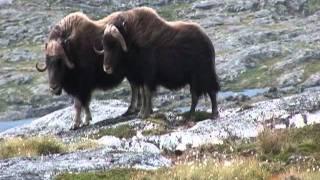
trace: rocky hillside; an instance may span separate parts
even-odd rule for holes
[[[265,0],[241,1],[230,0],[226,1],[217,0],[207,1],[125,1],[74,1],[70,0],[58,1],[46,1],[2,0],[0,4],[0,62],[0,120],[20,119],[40,116],[69,105],[71,101],[67,96],[53,97],[48,93],[47,74],[36,72],[34,66],[37,61],[44,61],[42,47],[51,26],[70,12],[83,11],[94,19],[106,16],[114,11],[144,5],[156,8],[161,15],[170,21],[175,19],[198,22],[206,31],[215,45],[217,57],[217,70],[224,90],[238,90],[251,88],[272,87],[309,87],[319,85],[320,81],[319,71],[320,66],[319,41],[319,13],[320,3],[315,0],[275,0],[269,1]],[[111,92],[97,94],[95,98],[120,97],[126,99],[129,91],[125,82],[121,87]]]

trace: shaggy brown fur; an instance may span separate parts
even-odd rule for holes
[[[126,11],[113,13],[106,18],[109,25],[116,28],[109,27],[104,33],[103,39],[104,55],[104,68],[107,73],[112,73],[113,69],[123,65],[126,69],[126,75],[128,79],[144,87],[144,92],[146,96],[156,89],[159,84],[170,89],[178,89],[188,84],[190,85],[192,97],[192,103],[190,112],[193,113],[199,98],[202,94],[209,94],[212,104],[212,108],[213,118],[218,115],[216,100],[216,95],[220,88],[215,70],[215,57],[214,48],[209,38],[197,24],[178,21],[176,22],[168,22],[163,19],[151,8],[142,7]],[[140,112],[141,117],[147,117],[151,111],[151,97],[146,97],[145,104]],[[121,44],[122,39],[125,41],[125,45]],[[119,39],[119,33],[123,36]]]
[[[81,121],[81,112],[83,108],[86,114],[85,125],[88,125],[91,118],[91,114],[89,108],[90,101],[93,90],[98,89],[106,90],[112,88],[121,83],[124,78],[124,73],[120,69],[111,75],[104,73],[102,66],[103,58],[94,52],[93,48],[96,44],[100,44],[104,29],[106,25],[106,18],[95,22],[82,13],[77,12],[68,15],[55,25],[49,35],[49,36],[45,51],[46,55],[46,68],[44,69],[37,67],[40,71],[48,69],[49,83],[51,92],[54,94],[59,95],[63,89],[69,94],[74,97],[74,106],[76,111],[74,128],[79,128]],[[128,110],[131,112],[136,110],[136,102],[133,102]],[[134,93],[132,98],[134,101],[137,95],[138,94]]]

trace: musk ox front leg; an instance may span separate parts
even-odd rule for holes
[[[79,128],[81,124],[81,119],[82,103],[76,98],[74,98],[74,103],[75,115],[73,121],[74,124],[72,125],[71,130],[75,130]]]
[[[85,103],[81,102],[78,98],[74,98],[74,103],[75,115],[73,121],[74,124],[72,125],[71,130],[75,130],[81,127],[81,117],[82,109],[84,109],[85,113],[85,119],[83,125],[83,126],[87,126],[91,123],[90,122],[92,119],[91,113],[89,107],[89,103]]]
[[[139,88],[138,86],[131,83],[130,83],[132,95],[131,93],[131,100],[130,105],[128,109],[122,116],[127,116],[135,113],[139,111],[140,109],[141,104],[141,100]]]
[[[152,92],[148,86],[144,85],[141,89],[142,93],[141,92],[142,98],[142,106],[138,115],[138,117],[144,119],[148,117],[149,117],[149,116],[152,112]]]

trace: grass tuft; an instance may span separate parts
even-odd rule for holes
[[[320,159],[319,153],[320,151],[320,144],[319,140],[320,136],[320,124],[314,124],[316,125],[307,126],[302,128],[296,129],[272,130],[274,131],[268,130],[263,131],[265,132],[260,133],[257,139],[257,147],[261,160],[280,161],[287,162],[291,156],[295,155],[310,156],[317,158],[315,159]]]
[[[265,179],[271,175],[267,171],[260,167],[258,162],[253,160],[249,160],[242,162],[238,162],[228,165],[222,163],[218,163],[210,162],[206,164],[198,164],[188,165],[186,164],[182,165],[178,165],[170,169],[164,168],[155,171],[151,171],[128,169],[119,169],[102,172],[95,173],[95,172],[90,173],[68,174],[64,174],[60,175],[55,179],[60,180],[90,179],[106,179],[115,180],[121,179],[125,180],[128,179],[140,180],[144,179],[147,180],[170,179]]]
[[[65,150],[64,145],[57,140],[57,139],[49,137],[39,137],[35,138],[24,139],[20,138],[11,138],[4,140],[0,142],[0,159],[4,159],[14,157],[26,156],[28,157],[42,155],[46,155],[60,153],[65,152]]]
[[[69,143],[71,144],[65,144],[61,142],[58,138],[52,137],[33,137],[29,138],[11,138],[5,139],[0,141],[0,159],[5,159],[15,157],[30,157],[43,155],[58,154],[68,152],[72,152],[80,150],[90,149],[94,149],[98,147],[98,143],[92,140],[83,139],[77,142]]]
[[[114,136],[120,138],[131,138],[136,135],[136,130],[131,126],[126,124],[124,125],[120,125],[113,128],[100,129],[97,133],[91,135],[90,138],[97,139],[98,139],[104,136]]]

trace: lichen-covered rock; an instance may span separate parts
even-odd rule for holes
[[[113,168],[137,168],[150,170],[151,169],[170,166],[172,162],[159,154],[155,154],[144,152],[124,152],[118,153],[109,151],[102,148],[97,150],[85,151],[70,153],[62,155],[55,155],[30,158],[17,158],[5,160],[0,160],[0,179],[53,179],[54,176],[60,173],[67,172],[75,172],[94,171],[105,170]]]

